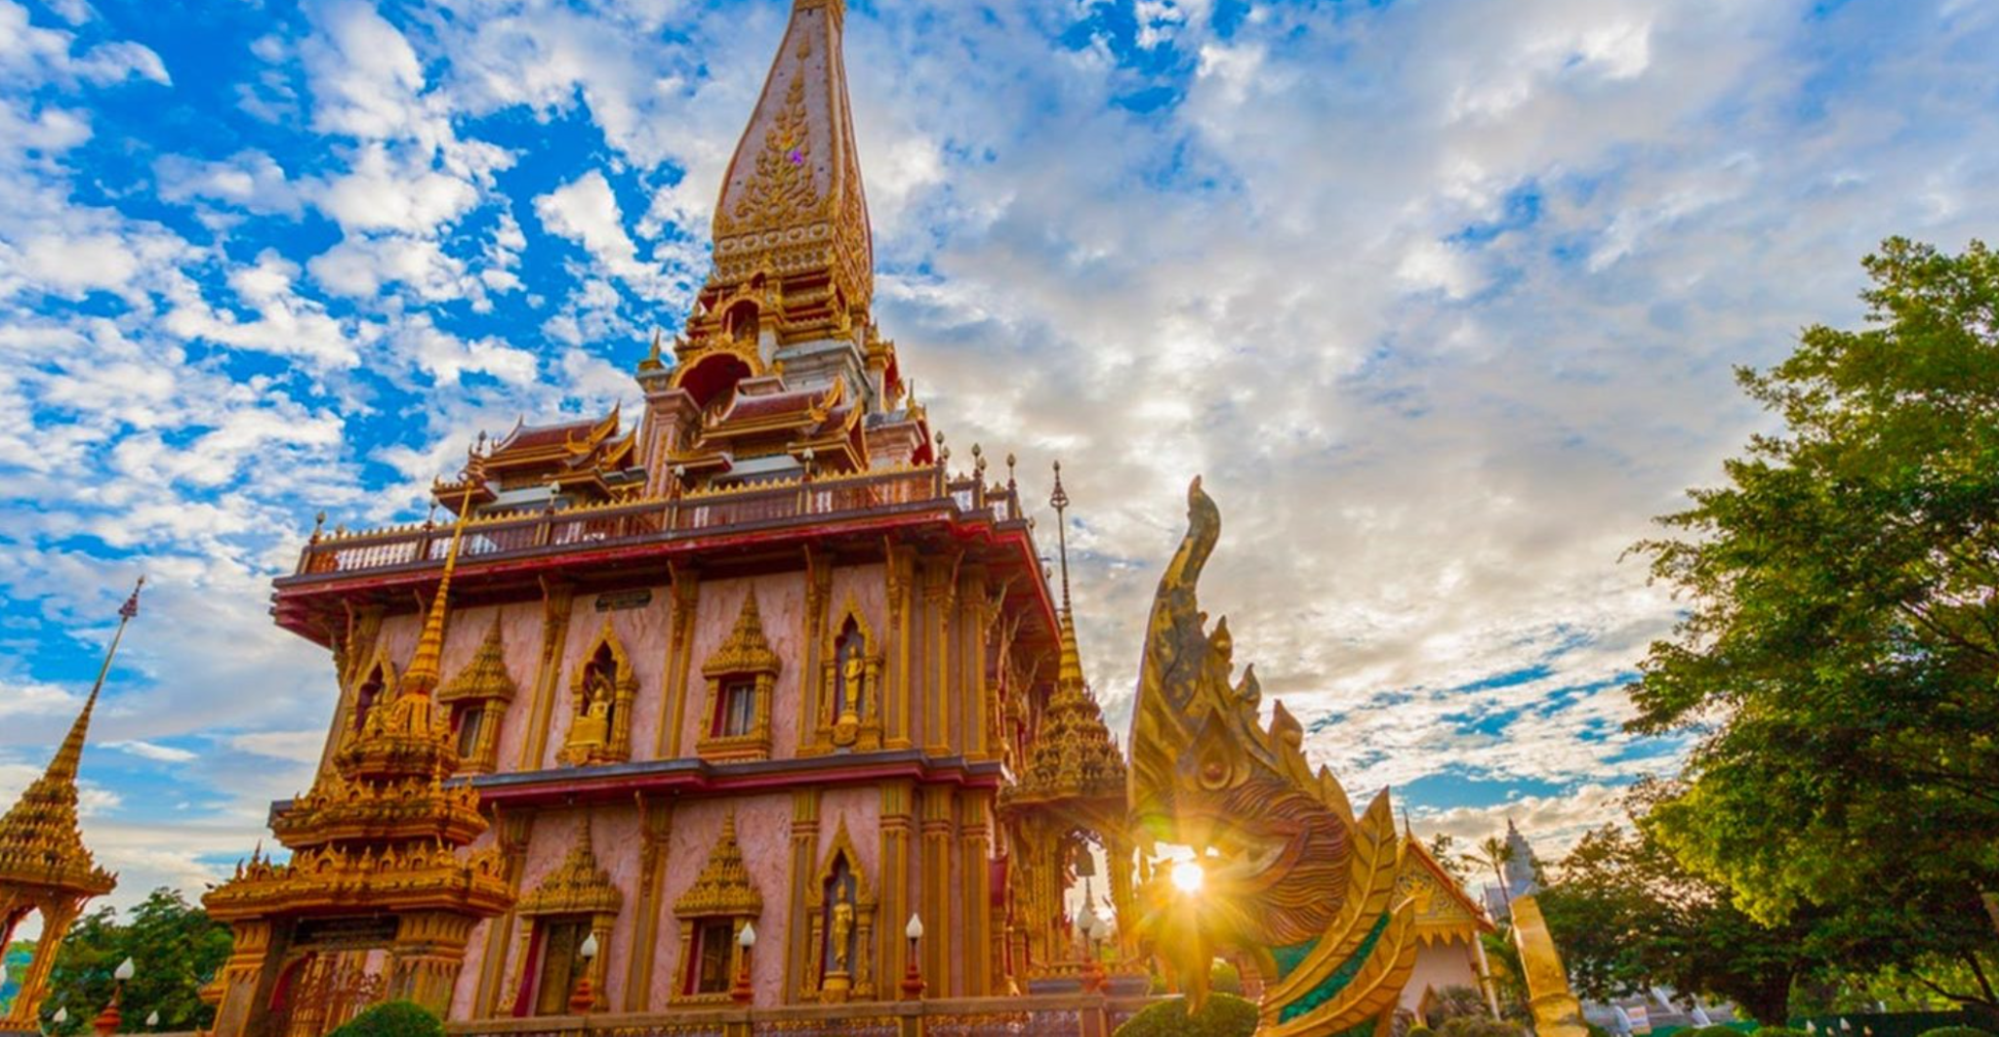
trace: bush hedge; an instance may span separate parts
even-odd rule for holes
[[[1989,1032],[1975,1027],[1959,1025],[1953,1025],[1931,1029],[1922,1033],[1919,1037],[1994,1037]]]
[[[1190,1016],[1182,999],[1160,1002],[1143,1009],[1115,1031],[1114,1037],[1252,1037],[1258,1022],[1258,1010],[1254,1004],[1238,996],[1216,993],[1211,995],[1200,1013]]]
[[[443,1037],[443,1027],[439,1018],[417,1004],[407,1001],[393,1001],[377,1005],[364,1011],[352,1020],[333,1031],[329,1037]]]
[[[1488,1016],[1462,1016],[1446,1020],[1436,1031],[1437,1037],[1523,1037],[1524,1029],[1516,1023],[1492,1019]]]

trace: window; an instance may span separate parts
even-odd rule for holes
[[[536,991],[535,1014],[539,1016],[564,1015],[568,1013],[568,1002],[584,965],[579,952],[589,933],[589,921],[583,918],[546,919],[538,925],[542,935],[542,955]]]
[[[729,681],[724,687],[715,734],[725,737],[739,737],[753,733],[755,723],[757,683],[753,678],[742,678]]]
[[[368,678],[357,691],[353,719],[354,729],[357,733],[364,730],[367,717],[384,687],[385,682],[382,668],[377,664]]]
[[[731,984],[729,969],[731,951],[734,943],[734,924],[727,919],[703,922],[699,931],[699,949],[691,994],[720,994],[729,992]]]
[[[463,705],[456,711],[455,725],[457,736],[457,752],[462,761],[472,761],[478,753],[486,709],[480,704]]]

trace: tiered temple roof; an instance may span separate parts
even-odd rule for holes
[[[0,821],[0,899],[10,887],[33,888],[85,898],[106,894],[115,887],[115,877],[98,866],[82,840],[78,816],[77,779],[81,756],[99,691],[94,688],[46,771],[33,782]]]
[[[541,426],[519,425],[503,439],[489,445],[482,434],[459,478],[433,487],[436,501],[455,512],[468,499],[475,510],[509,502],[542,501],[550,490],[575,503],[587,504],[629,498],[642,490],[646,479],[636,460],[636,429],[623,430],[618,407],[601,417]]]
[[[275,864],[259,856],[238,868],[235,876],[203,897],[209,912],[221,920],[345,911],[441,910],[484,917],[504,911],[514,900],[495,849],[462,858],[458,854],[489,827],[476,790],[468,784],[445,785],[460,764],[447,720],[435,704],[450,585],[467,518],[461,516],[412,660],[402,674],[394,703],[370,711],[362,730],[339,746],[333,768],[273,819],[273,831],[294,854],[290,864]]]

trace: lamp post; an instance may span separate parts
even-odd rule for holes
[[[581,1016],[587,1014],[595,1008],[596,996],[591,979],[594,960],[600,951],[596,935],[593,930],[586,938],[577,953],[582,965],[579,978],[569,1001],[570,1013]]]
[[[128,957],[114,970],[113,977],[115,982],[112,997],[104,1009],[94,1020],[93,1028],[100,1037],[109,1037],[117,1032],[122,1020],[119,1008],[123,985],[134,977],[136,970],[134,960]]]
[[[740,950],[740,963],[731,993],[732,998],[737,1004],[748,1007],[754,999],[754,991],[751,978],[751,956],[757,937],[753,923],[746,921],[737,938],[737,943]]]
[[[159,1011],[155,1010],[150,1012],[145,1022],[146,1027],[150,1030],[157,1029],[161,1021]]]
[[[908,941],[907,963],[904,977],[901,982],[901,992],[905,1000],[917,1000],[922,998],[926,985],[919,968],[918,961],[919,942],[925,933],[920,917],[913,912],[905,929],[905,934]]]
[[[59,1007],[50,1020],[51,1024],[56,1030],[60,1030],[67,1022],[69,1017],[67,1012],[66,1007]]]

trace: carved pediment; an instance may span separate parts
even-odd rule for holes
[[[747,596],[732,633],[706,662],[703,667],[703,675],[711,677],[738,675],[775,674],[780,666],[780,660],[769,644],[762,625],[756,594],[752,592]]]
[[[439,702],[478,701],[512,702],[519,689],[506,667],[500,617],[496,615],[489,631],[474,657],[438,695]]]
[[[762,909],[762,900],[750,877],[736,835],[735,817],[732,810],[725,817],[719,838],[702,870],[691,887],[675,902],[674,913],[682,920],[707,917],[759,917]]]

